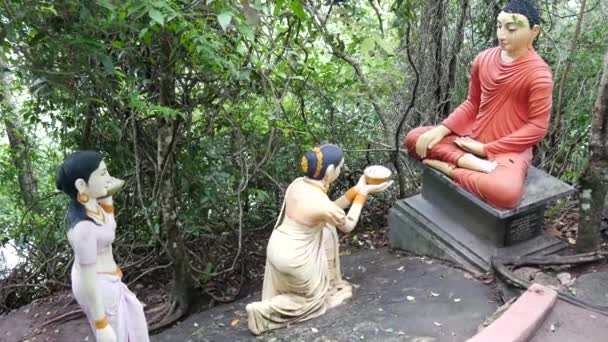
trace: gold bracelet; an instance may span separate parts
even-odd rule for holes
[[[351,187],[344,195],[347,200],[351,203],[352,203],[355,198],[357,194],[357,190],[355,187]]]
[[[108,322],[107,317],[104,316],[103,318],[98,320],[94,321],[95,326],[97,330],[103,329],[107,327],[109,323]]]
[[[366,201],[367,195],[365,195],[360,193],[358,194],[357,194],[353,202],[353,204],[359,204],[364,205]]]

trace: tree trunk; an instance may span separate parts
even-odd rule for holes
[[[177,118],[167,119],[160,117],[158,123],[159,127],[157,145],[157,165],[159,174],[160,190],[160,214],[161,226],[166,234],[168,252],[173,264],[173,285],[171,295],[171,302],[173,307],[165,318],[166,322],[178,319],[187,311],[190,301],[192,285],[183,239],[177,223],[176,195],[175,182],[175,148],[177,136],[177,128],[179,124]],[[162,33],[161,38],[161,51],[159,75],[160,92],[159,97],[159,105],[167,107],[175,107],[175,63],[171,58],[174,38],[170,33]]]
[[[22,196],[27,209],[36,211],[36,206],[38,193],[36,179],[33,171],[27,137],[21,123],[21,119],[16,111],[16,107],[11,88],[10,70],[8,66],[4,61],[2,56],[0,56],[0,105],[3,119],[8,137],[14,164],[18,172],[18,179]]]
[[[555,111],[553,129],[551,130],[550,143],[554,150],[557,150],[556,142],[557,142],[562,119],[561,118],[563,112],[566,83],[572,66],[574,54],[575,54],[577,47],[586,6],[586,0],[582,0],[581,3],[574,35],[572,39],[566,62],[565,68],[559,83],[557,104]]]
[[[506,0],[484,0],[487,8],[491,11],[488,18],[485,23],[485,34],[487,37],[488,47],[494,46],[498,46],[498,41],[496,33],[496,20],[502,9],[506,3]]]
[[[455,81],[457,68],[457,60],[463,44],[465,23],[467,15],[469,3],[469,0],[461,0],[461,10],[458,24],[457,25],[457,31],[454,44],[450,58],[448,70],[448,80],[440,108],[440,112],[443,118],[446,118],[451,112],[451,92],[455,85]]]
[[[591,133],[589,143],[589,162],[580,180],[581,187],[579,208],[580,213],[577,243],[575,247],[578,252],[592,251],[598,249],[601,243],[600,229],[603,209],[606,204],[606,196],[608,189],[608,152],[606,147],[608,143],[608,53],[606,53],[603,68],[603,72],[593,113]]]
[[[433,13],[431,17],[433,21],[431,36],[432,35],[434,54],[434,72],[432,73],[434,88],[435,105],[439,110],[441,112],[443,104],[443,86],[442,82],[443,78],[443,32],[445,20],[444,0],[439,0],[435,2],[428,2],[434,6],[431,12]]]
[[[80,145],[80,149],[84,150],[92,148],[91,139],[92,125],[95,115],[95,106],[91,103],[89,103],[86,110],[84,123],[83,124],[83,128]]]

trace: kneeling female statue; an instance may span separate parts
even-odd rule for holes
[[[115,222],[112,196],[125,182],[110,176],[100,153],[93,151],[78,151],[68,156],[57,170],[56,187],[67,194],[71,199],[67,215],[67,237],[76,257],[71,272],[72,291],[75,298],[84,311],[98,342],[144,342],[149,341],[147,324],[142,305],[135,296],[121,280],[122,273],[114,261],[111,245],[115,238],[116,222]]]
[[[336,145],[321,145],[306,152],[302,159],[302,169],[304,176],[293,181],[287,189],[282,209],[267,246],[267,255],[262,296],[262,301],[247,305],[248,325],[251,332],[256,335],[294,323],[321,316],[327,309],[338,305],[352,296],[352,287],[348,282],[342,279],[338,249],[339,243],[336,228],[345,233],[349,232],[355,227],[368,194],[383,191],[389,187],[392,182],[386,182],[375,185],[367,184],[365,176],[361,177],[357,185],[349,190],[337,200],[332,202],[327,195],[330,184],[336,180],[344,163],[342,151]],[[342,210],[350,206],[348,215]]]

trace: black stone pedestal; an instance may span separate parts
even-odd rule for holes
[[[543,233],[544,211],[548,202],[574,193],[574,188],[547,174],[533,167],[528,172],[523,199],[518,207],[510,210],[502,210],[492,207],[475,196],[465,191],[448,178],[436,171],[425,167],[421,194],[397,202],[389,214],[389,240],[391,247],[407,250],[417,254],[431,256],[455,262],[474,272],[485,272],[491,269],[491,258],[498,255],[503,256],[545,255],[554,253],[566,247],[564,243]]]

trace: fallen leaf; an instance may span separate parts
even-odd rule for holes
[[[313,327],[311,328],[312,332],[317,333],[318,333],[318,329],[317,329]]]
[[[234,319],[233,321],[232,319],[231,325],[232,327],[236,327],[239,323],[240,322],[239,319]]]
[[[431,291],[431,296],[436,297],[440,295],[437,293],[435,293]]]
[[[433,324],[437,326],[442,326],[442,324],[438,322],[435,322],[434,320]]]
[[[408,296],[405,298],[409,301],[414,301],[415,299],[416,298],[412,296]]]

